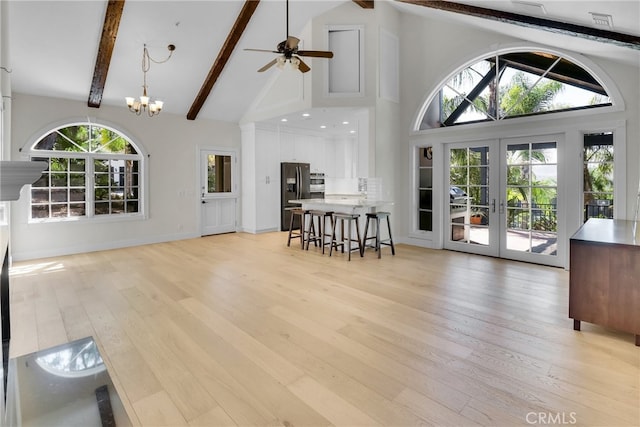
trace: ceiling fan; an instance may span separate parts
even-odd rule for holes
[[[277,50],[251,49],[243,49],[247,51],[252,51],[276,53],[280,55],[258,70],[258,72],[264,72],[276,64],[280,69],[284,66],[286,62],[290,62],[293,67],[304,73],[308,72],[311,68],[299,57],[303,56],[310,57],[333,58],[333,53],[330,51],[303,50],[298,50],[299,39],[289,35],[289,2],[286,0],[286,39],[277,45]]]

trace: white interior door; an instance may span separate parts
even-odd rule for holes
[[[200,178],[201,200],[201,235],[208,235],[232,232],[236,232],[237,214],[237,156],[235,151],[208,149],[201,149],[200,154]]]

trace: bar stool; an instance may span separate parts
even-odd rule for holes
[[[290,211],[291,213],[287,245],[290,246],[291,239],[299,238],[300,240],[301,249],[304,249],[304,244],[307,239],[310,232],[313,227],[313,223],[310,224],[310,229],[306,230],[307,218],[309,215],[309,210],[305,210],[301,208],[295,208]],[[294,228],[295,218],[296,216],[300,218],[300,227],[299,229]],[[298,232],[294,231],[298,230]]]
[[[320,244],[323,255],[325,252],[325,246],[331,243],[331,241],[327,242],[327,237],[331,237],[331,234],[327,233],[327,218],[333,230],[334,226],[333,215],[333,211],[311,210],[309,211],[310,219],[310,227],[308,236],[306,242],[306,250],[308,250],[310,242],[314,242],[314,246]],[[317,218],[318,225],[317,230],[314,226],[314,223]]]
[[[341,246],[343,254],[345,250],[345,245],[347,245],[348,259],[350,262],[352,249],[351,244],[353,242],[357,242],[357,248],[362,258],[363,254],[363,248],[361,242],[359,223],[360,214],[340,213],[333,213],[333,231],[331,237],[330,249],[329,256],[331,256],[334,246],[336,250]],[[338,221],[340,221],[341,236],[338,240],[336,237],[336,230],[338,227]],[[355,226],[357,239],[352,238],[352,223],[355,223]],[[347,220],[347,233],[344,232],[345,228],[343,223]]]
[[[381,258],[381,254],[380,245],[386,245],[391,247],[392,255],[395,255],[395,248],[393,243],[389,217],[391,213],[387,212],[375,212],[373,213],[366,213],[366,218],[362,251],[367,247],[367,241],[373,239],[375,243],[371,246],[378,252],[378,258]],[[388,231],[388,239],[381,239],[380,234],[380,223],[382,219],[386,219]],[[368,236],[369,223],[371,219],[375,226],[375,236]]]

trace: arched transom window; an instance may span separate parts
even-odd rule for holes
[[[48,162],[48,167],[39,179],[31,186],[31,219],[36,220],[104,217],[109,216],[134,216],[143,214],[142,182],[143,157],[131,140],[118,131],[92,123],[75,123],[54,129],[41,138],[31,147],[30,154],[32,160]]]
[[[598,80],[582,67],[565,58],[552,53],[527,51],[498,54],[479,61],[465,68],[446,81],[432,101],[421,121],[420,129],[450,126],[486,121],[496,121],[516,117],[606,106],[612,105],[609,96]]]

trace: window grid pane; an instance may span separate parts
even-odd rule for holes
[[[52,131],[32,146],[32,160],[48,161],[48,167],[31,187],[31,219],[59,219],[71,217],[88,216],[134,214],[140,213],[140,160],[131,157],[139,155],[137,149],[122,135],[115,131],[92,124],[79,124],[61,128]],[[92,206],[91,212],[87,211],[88,206]],[[89,165],[91,169],[87,175]]]
[[[433,231],[433,170],[432,147],[417,147],[418,171],[418,209],[417,226],[420,231]]]

